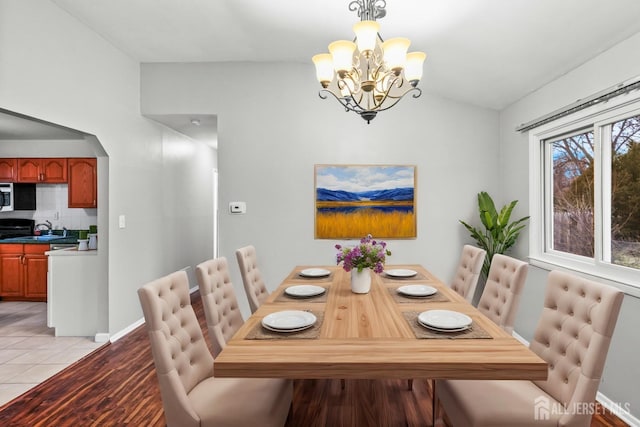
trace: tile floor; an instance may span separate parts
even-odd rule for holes
[[[92,337],[55,337],[53,329],[46,326],[46,303],[40,302],[10,302],[0,301],[0,407],[30,389],[101,346],[104,343],[95,343]]]

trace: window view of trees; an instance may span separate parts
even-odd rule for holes
[[[555,250],[590,257],[594,257],[594,205],[593,170],[594,162],[593,131],[587,131],[552,142],[553,174],[553,246]]]
[[[640,269],[640,116],[634,116],[612,124],[611,137],[612,161],[611,168],[612,172],[611,189],[612,198],[611,203],[611,245],[612,263]]]
[[[555,250],[588,257],[594,257],[594,161],[594,130],[586,130],[551,142],[553,193],[553,246]],[[602,181],[611,183],[610,193],[612,199],[603,203],[610,203],[611,218],[603,218],[603,222],[609,221],[611,236],[605,236],[604,243],[610,245],[611,263],[640,269],[640,116],[633,116],[614,123],[607,127],[611,131],[609,136],[611,151],[611,165],[602,169],[609,175]]]

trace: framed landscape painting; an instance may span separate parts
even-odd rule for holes
[[[399,239],[408,239],[417,237],[416,204],[415,196],[416,184],[416,166],[405,165],[315,165],[315,239],[359,239],[370,233],[374,238]]]

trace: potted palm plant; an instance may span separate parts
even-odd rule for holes
[[[515,244],[521,230],[526,226],[525,222],[529,219],[529,216],[524,217],[510,223],[511,214],[518,201],[514,200],[508,204],[503,206],[499,212],[498,212],[492,199],[487,192],[480,192],[478,195],[478,202],[479,216],[485,230],[480,230],[461,220],[460,221],[470,233],[471,237],[475,239],[479,247],[483,249],[487,252],[482,269],[482,278],[486,281],[488,274],[492,259],[495,254],[503,254]]]

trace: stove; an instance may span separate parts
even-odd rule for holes
[[[15,237],[30,236],[34,235],[35,224],[35,220],[31,219],[13,218],[0,218],[0,239]]]

